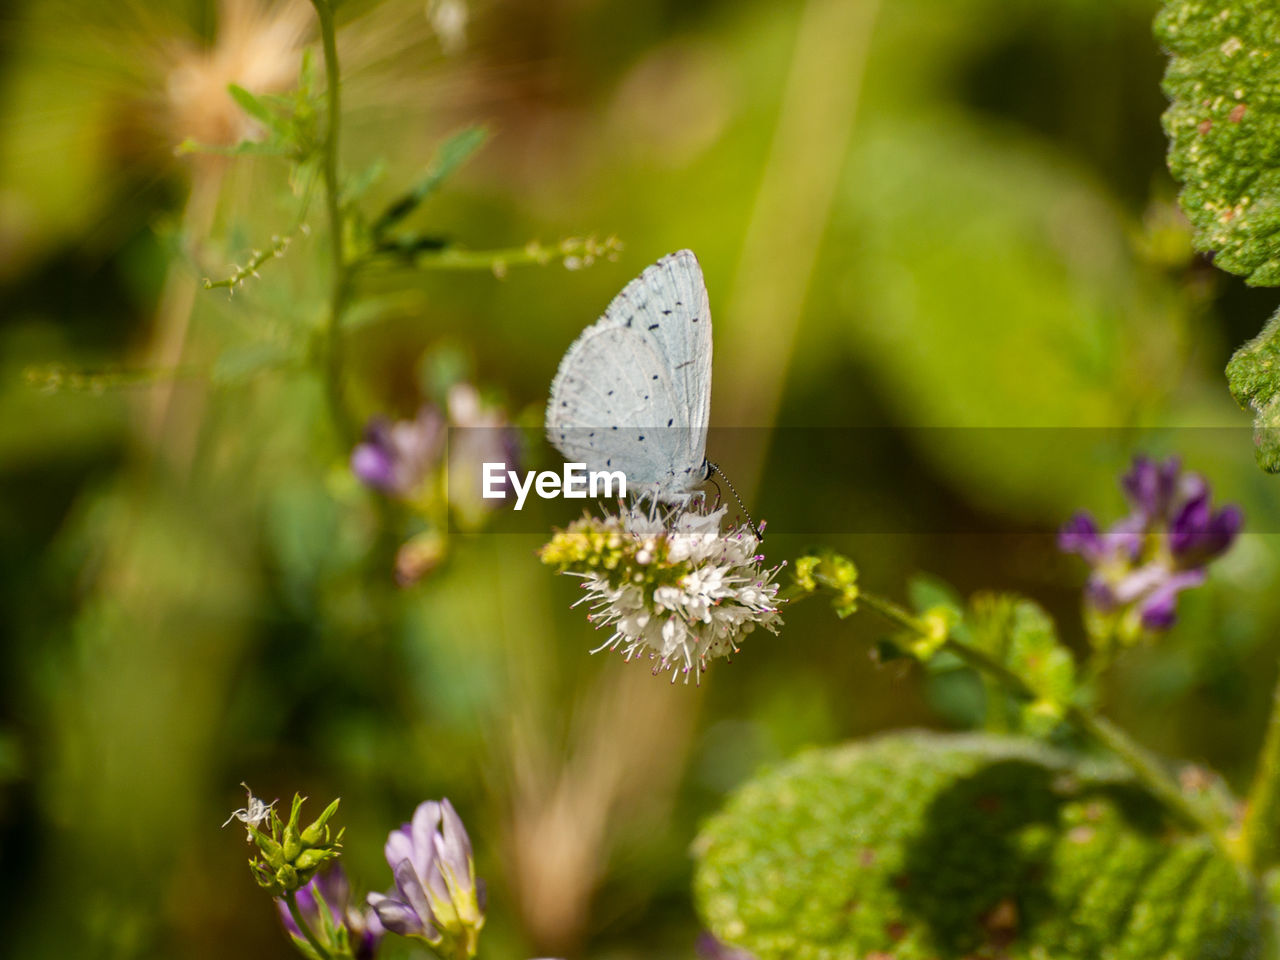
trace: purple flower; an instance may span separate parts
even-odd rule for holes
[[[1063,552],[1078,554],[1091,564],[1096,562],[1104,553],[1104,543],[1095,519],[1088,512],[1079,511],[1060,529],[1058,541],[1059,547]]]
[[[371,960],[375,957],[384,929],[373,908],[352,902],[350,885],[341,864],[335,864],[331,869],[316,876],[296,892],[296,900],[299,911],[313,935],[342,954],[354,956],[355,960]],[[284,927],[293,939],[301,944],[307,943],[305,937],[290,913],[285,900],[276,900]]]
[[[1139,455],[1134,458],[1130,471],[1121,478],[1121,486],[1138,516],[1147,521],[1165,516],[1173,499],[1177,493],[1181,478],[1181,467],[1178,457],[1171,457],[1163,463],[1159,463],[1143,455]],[[1194,475],[1187,475],[1194,483],[1200,479]]]
[[[1182,568],[1202,566],[1223,553],[1229,548],[1243,523],[1243,515],[1237,507],[1228,506],[1214,513],[1210,508],[1208,491],[1205,490],[1185,503],[1174,518],[1170,526],[1170,549]]]
[[[1080,555],[1093,568],[1085,588],[1085,602],[1095,639],[1113,635],[1132,641],[1145,634],[1166,630],[1176,622],[1176,601],[1180,592],[1204,583],[1207,565],[1230,548],[1243,523],[1243,515],[1234,505],[1212,510],[1208,484],[1200,475],[1183,471],[1177,457],[1160,462],[1138,455],[1120,483],[1133,512],[1103,533],[1088,513],[1077,513],[1059,530],[1059,549]]]
[[[369,420],[362,442],[356,446],[351,455],[351,468],[354,474],[368,486],[397,497],[408,498],[420,487],[430,471],[438,462],[443,450],[445,428],[444,419],[434,407],[427,405],[421,408],[415,419],[391,422],[381,416]]]
[[[461,820],[448,800],[420,803],[411,821],[389,835],[384,851],[396,881],[394,895],[370,894],[368,900],[386,929],[402,936],[419,938],[434,946],[442,956],[474,957],[479,930],[484,926],[484,885],[476,879],[471,844]]]
[[[1156,631],[1166,630],[1176,622],[1176,601],[1178,593],[1182,590],[1198,586],[1204,583],[1206,576],[1204,569],[1198,569],[1174,573],[1161,578],[1144,595],[1138,609],[1143,626],[1149,630]]]
[[[505,463],[504,470],[517,468],[519,457],[519,436],[500,407],[487,403],[473,385],[458,382],[449,389],[443,408],[425,404],[414,419],[392,422],[380,415],[369,420],[362,441],[351,451],[350,468],[357,478],[367,486],[399,499],[414,501],[421,506],[445,495],[453,520],[464,530],[478,528],[492,511],[502,505],[505,499],[484,497],[483,463]]]

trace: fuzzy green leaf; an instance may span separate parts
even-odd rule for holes
[[[1267,0],[1171,0],[1156,18],[1156,34],[1172,56],[1163,85],[1172,102],[1162,119],[1171,144],[1168,159],[1171,172],[1183,185],[1180,204],[1194,226],[1196,247],[1216,253],[1215,264],[1258,285],[1280,285],[1280,8]]]
[[[1036,698],[1034,702],[1024,705],[1023,715],[1024,727],[1030,731],[1043,732],[1054,726],[1076,694],[1075,664],[1070,651],[1059,643],[1053,621],[1042,608],[1033,602],[1016,596],[996,594],[978,594],[971,601],[971,618],[973,643],[1023,679]]]
[[[903,960],[998,956],[1012,960],[1082,960],[1104,956],[1113,960],[1243,960],[1263,955],[1264,923],[1256,889],[1206,839],[1175,833],[1154,801],[1120,773],[1021,739],[909,733],[808,753],[742,787],[704,828],[696,844],[695,894],[703,921],[720,940],[743,947],[762,960],[847,960],[883,956]]]
[[[1254,438],[1258,464],[1270,473],[1280,472],[1280,312],[1269,321],[1260,335],[1237,350],[1227,367],[1227,375],[1232,395],[1241,406],[1255,411]]]

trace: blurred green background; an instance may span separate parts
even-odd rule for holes
[[[590,649],[599,639],[570,605],[577,591],[536,563],[540,536],[510,526],[455,539],[448,562],[415,588],[396,589],[389,570],[399,531],[349,477],[314,375],[270,366],[323,314],[327,285],[323,217],[233,296],[200,287],[291,226],[298,209],[279,161],[174,156],[182,139],[229,144],[245,132],[227,83],[267,93],[291,87],[315,29],[307,2],[7,2],[0,18],[0,534],[0,930],[14,957],[288,957],[292,950],[247,872],[241,836],[217,827],[244,795],[342,797],[349,871],[365,889],[389,885],[381,842],[421,799],[448,794],[468,822],[491,893],[485,957],[688,957],[698,926],[689,903],[689,839],[730,786],[799,748],[904,725],[959,726],[971,719],[971,687],[871,665],[879,624],[860,617],[837,624],[821,606],[795,608],[781,637],[758,636],[696,688],[674,687]],[[469,122],[490,125],[490,144],[417,215],[415,226],[479,249],[593,233],[625,242],[617,263],[470,273],[387,271],[360,284],[358,326],[349,331],[350,393],[360,413],[414,411],[419,358],[446,345],[468,357],[475,380],[535,420],[563,348],[625,282],[664,252],[691,246],[702,260],[716,320],[714,424],[777,429],[777,449],[800,428],[821,427],[832,459],[744,452],[730,474],[750,505],[778,531],[765,545],[776,562],[821,539],[850,553],[870,586],[897,596],[923,570],[958,587],[1019,589],[1045,603],[1077,646],[1080,567],[1057,555],[1049,532],[1077,506],[1119,514],[1115,477],[1132,451],[1177,452],[1246,510],[1248,535],[1181,606],[1182,622],[1162,646],[1124,656],[1108,689],[1108,711],[1154,749],[1214,766],[1240,787],[1259,741],[1280,637],[1275,479],[1260,474],[1220,372],[1232,348],[1256,331],[1277,302],[1193,257],[1163,164],[1161,68],[1146,0],[631,0],[481,0],[465,4],[465,31],[450,33],[422,0],[349,0],[339,8],[348,172],[386,161],[365,202],[375,210],[419,171],[440,139]],[[49,367],[180,367],[191,375],[127,389],[79,390],[25,375]],[[825,512],[872,519],[820,536]],[[1092,429],[1097,442],[1057,443],[1048,431]]]

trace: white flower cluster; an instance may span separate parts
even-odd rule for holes
[[[747,524],[721,532],[725,507],[708,512],[696,501],[689,505],[659,507],[631,505],[619,516],[583,519],[552,539],[543,552],[543,561],[559,565],[563,572],[582,577],[591,622],[613,633],[597,650],[618,649],[628,661],[646,656],[653,661],[655,675],[670,669],[673,683],[678,678],[699,680],[710,660],[735,654],[743,637],[759,626],[776,633],[781,625],[776,577],[780,567],[765,568],[756,535]]]

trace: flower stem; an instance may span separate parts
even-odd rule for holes
[[[1271,714],[1256,773],[1248,794],[1243,822],[1238,840],[1239,855],[1243,862],[1255,872],[1270,866],[1276,860],[1276,824],[1280,814],[1280,681],[1278,679]]]
[[[1065,718],[1084,734],[1113,753],[1125,763],[1138,781],[1183,825],[1208,836],[1225,852],[1232,852],[1217,824],[1210,820],[1187,799],[1171,776],[1151,754],[1108,720],[1078,705],[1072,704],[1065,708]],[[1015,694],[1035,699],[1035,693],[1022,677],[983,651],[949,637],[940,649],[950,652],[984,675],[993,678]],[[863,592],[859,601],[898,625],[923,637],[929,637],[927,629],[914,615],[891,600]],[[1280,729],[1280,720],[1273,720],[1276,776],[1280,778]],[[1270,813],[1274,814],[1277,795],[1272,794]]]
[[[285,895],[285,901],[291,917],[298,928],[302,933],[307,942],[320,958],[320,960],[332,960],[332,956],[329,952],[319,941],[311,930],[297,905],[296,892],[291,891]]]
[[[342,356],[342,323],[350,282],[350,265],[345,254],[343,218],[340,203],[340,185],[338,181],[338,154],[341,114],[341,91],[332,0],[312,0],[319,22],[326,72],[327,117],[323,144],[323,171],[332,260],[332,283],[328,318],[322,346],[326,391],[331,413],[341,442],[347,443],[354,438],[352,422],[345,403]]]
[[[571,237],[556,242],[544,243],[534,240],[523,245],[504,248],[474,250],[459,246],[449,245],[434,249],[403,252],[415,268],[425,270],[486,271],[503,278],[510,267],[527,265],[542,266],[559,263],[576,267],[589,265],[599,259],[615,259],[623,244],[613,235],[598,240],[594,235],[583,238]],[[397,267],[396,261],[375,261],[368,262],[368,268],[379,266]],[[396,247],[386,247],[381,251],[387,253],[399,253]]]

